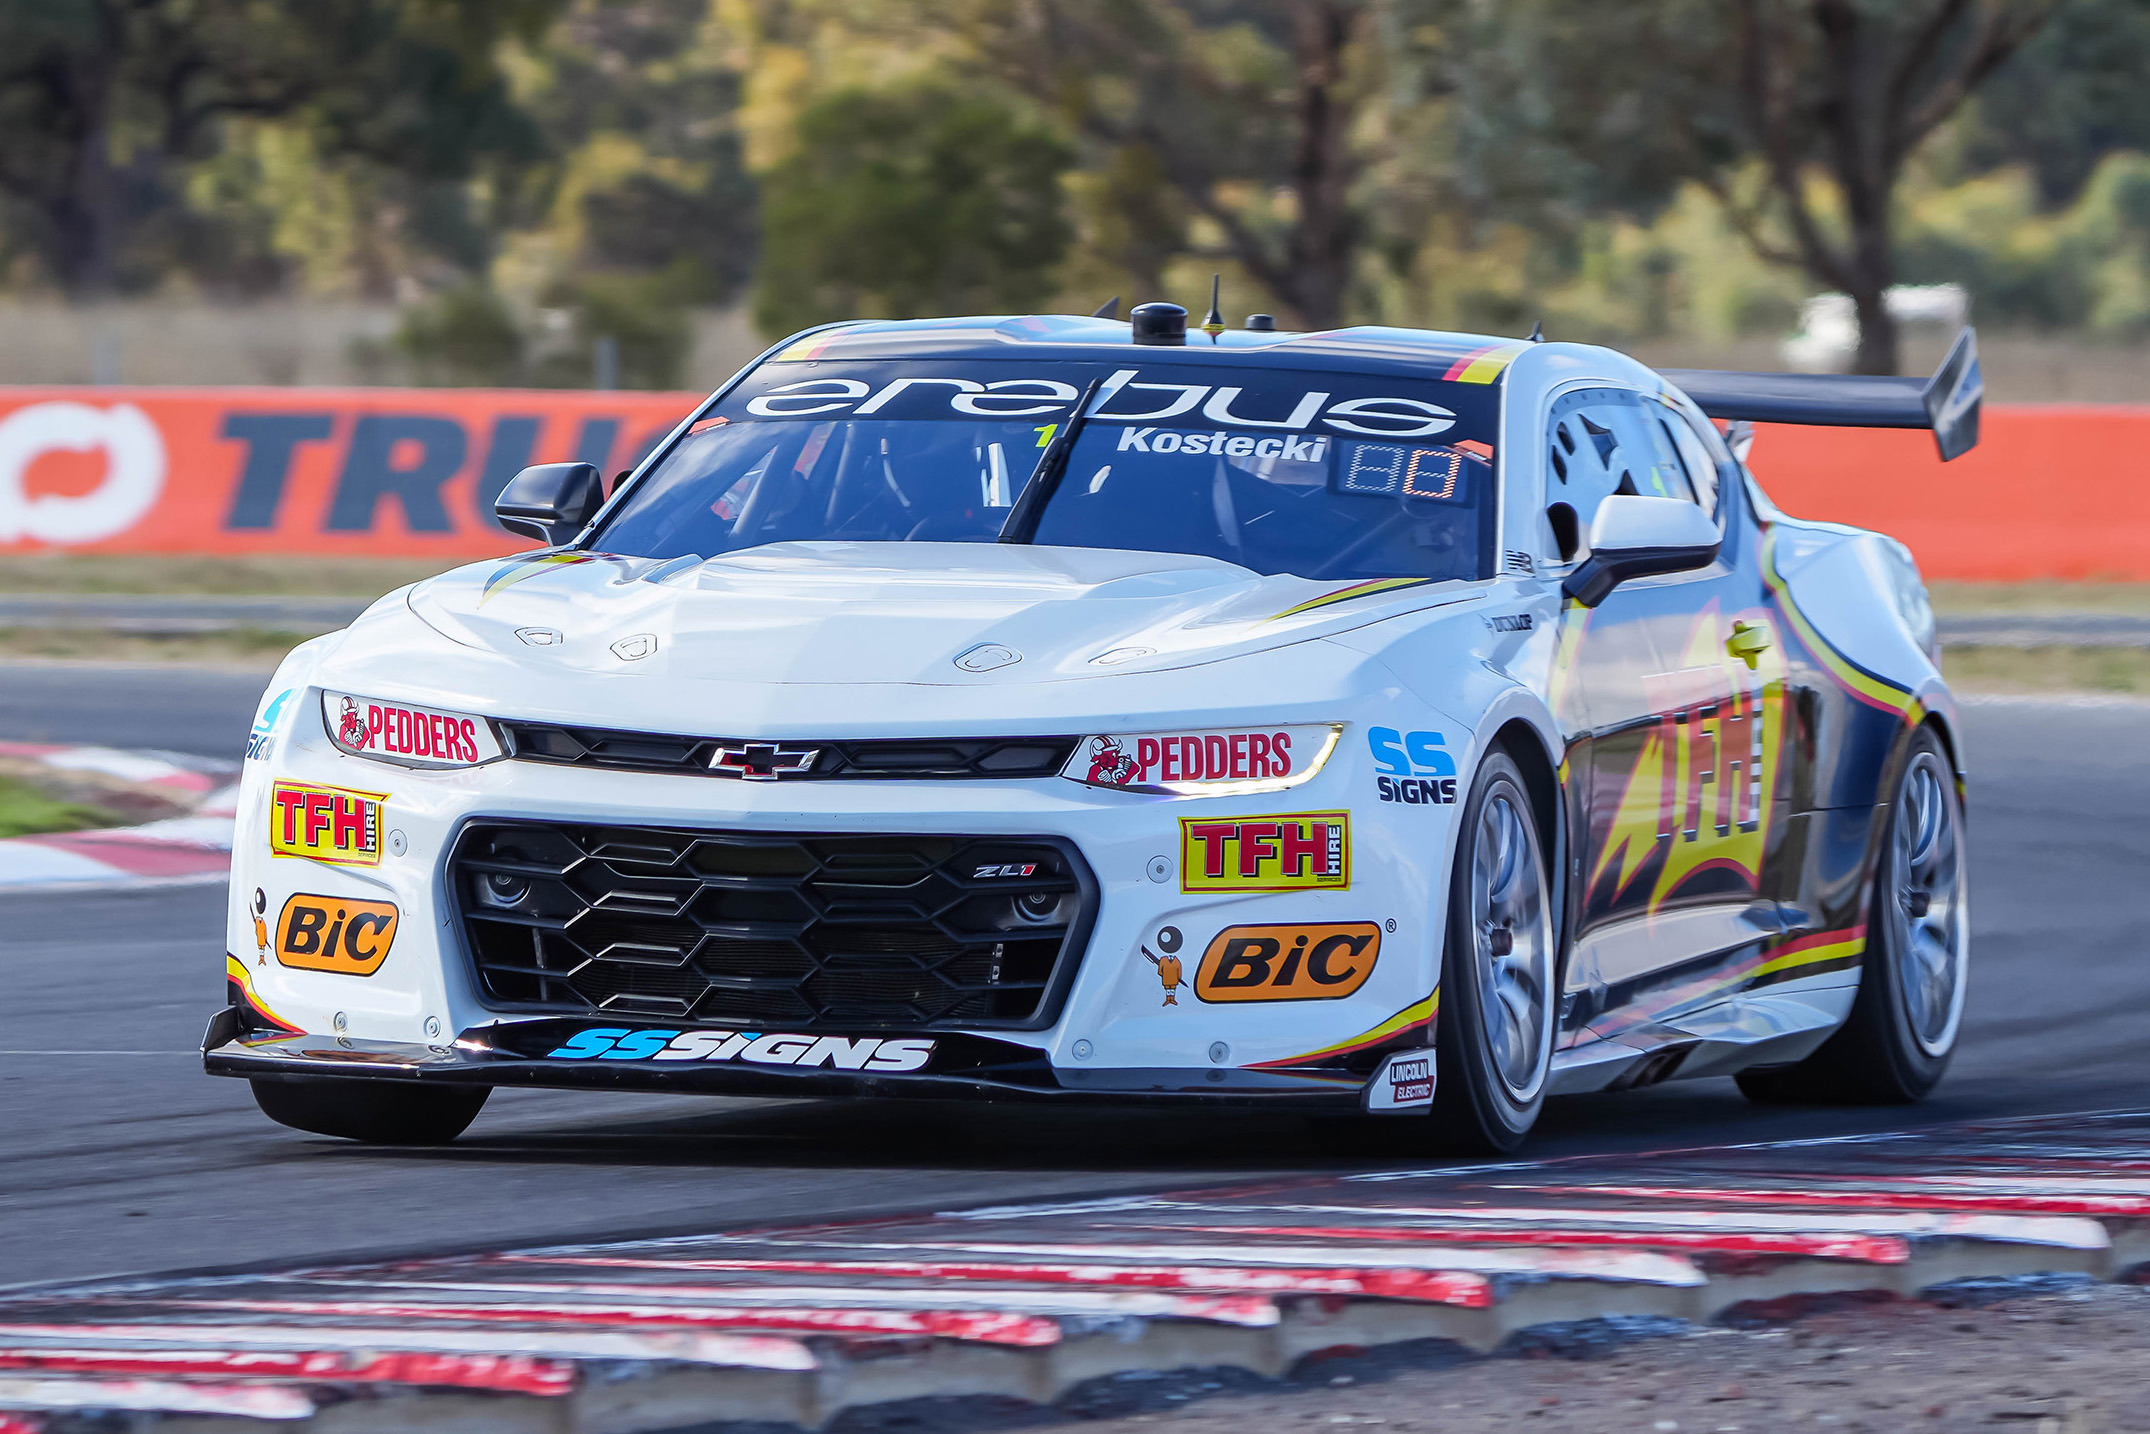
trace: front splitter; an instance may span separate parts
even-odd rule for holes
[[[1060,1069],[1035,1048],[972,1034],[934,1033],[933,1069],[899,1074],[747,1064],[736,1061],[568,1060],[530,1055],[534,1047],[551,1048],[564,1026],[558,1021],[505,1022],[470,1028],[449,1045],[402,1043],[245,1028],[239,1009],[229,1008],[213,1017],[202,1048],[208,1074],[253,1079],[288,1077],[372,1079],[547,1088],[693,1093],[734,1097],[951,1099],[1278,1107],[1340,1111],[1358,1108],[1365,1075],[1341,1070],[1272,1071],[1229,1068],[1151,1069]]]

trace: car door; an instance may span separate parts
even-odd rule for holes
[[[1775,903],[1762,887],[1765,856],[1783,813],[1774,748],[1782,730],[1782,664],[1752,548],[1739,528],[1713,564],[1695,571],[1629,581],[1593,610],[1570,613],[1575,703],[1588,721],[1588,739],[1573,768],[1582,805],[1572,878],[1575,939],[1566,979],[1569,1025],[1607,1034],[1706,995],[1707,973],[1781,930]],[[1551,519],[1556,535],[1572,524],[1576,557],[1585,556],[1590,519],[1606,495],[1625,493],[1697,502],[1722,521],[1735,500],[1684,414],[1655,394],[1609,386],[1573,390],[1556,399],[1549,415],[1550,496],[1573,511]]]

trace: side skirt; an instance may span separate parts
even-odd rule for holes
[[[1858,990],[1858,970],[1829,972],[1750,991],[1681,1015],[1626,1030],[1616,1036],[1585,1041],[1555,1054],[1548,1092],[1559,1095],[1631,1088],[1667,1080],[1727,1075],[1750,1066],[1795,1062],[1814,1051],[1848,1017]]]

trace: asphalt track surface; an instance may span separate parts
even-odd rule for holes
[[[899,1103],[765,1102],[525,1091],[501,1092],[462,1141],[438,1152],[374,1150],[286,1131],[257,1114],[244,1083],[202,1076],[195,1046],[221,995],[221,888],[0,898],[0,1151],[0,1284],[709,1230],[878,1212],[1163,1188],[1267,1175],[1428,1163],[1400,1121],[1383,1149],[1344,1154],[1299,1118]],[[1842,1135],[1997,1115],[2049,1114],[2143,1105],[2150,1075],[2150,972],[2141,937],[2150,926],[2149,704],[2007,702],[1968,707],[1976,951],[1962,1049],[1937,1098],[1915,1109],[1755,1109],[1725,1079],[1553,1102],[1527,1152],[1539,1156]],[[233,756],[264,680],[262,675],[0,665],[0,738],[69,738]]]

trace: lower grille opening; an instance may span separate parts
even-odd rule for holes
[[[479,988],[492,1007],[558,1013],[862,1030],[1048,1025],[1073,976],[1095,907],[1095,882],[1070,843],[1045,837],[761,833],[519,822],[476,822],[465,828],[450,859],[451,881]]]

